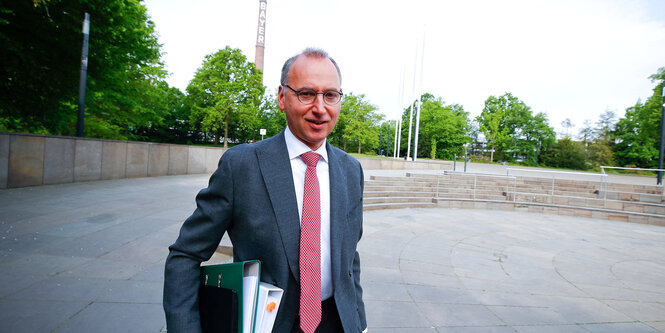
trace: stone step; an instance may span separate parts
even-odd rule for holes
[[[364,204],[369,204],[390,203],[432,203],[432,197],[370,197],[366,197],[363,199]]]
[[[407,196],[412,197],[425,197],[432,198],[437,194],[434,192],[424,192],[402,191],[369,191],[365,190],[363,194],[364,198],[379,197],[403,197]]]
[[[428,180],[423,180],[418,178],[406,177],[383,176],[370,176],[370,180],[368,181],[401,181],[414,183],[415,182],[428,182]]]
[[[437,184],[432,184],[428,182],[413,182],[398,180],[391,181],[385,180],[370,180],[372,181],[367,181],[365,182],[365,186],[416,186],[431,187],[435,187],[436,185]]]
[[[431,202],[429,203],[392,203],[370,204],[363,204],[363,211],[368,211],[386,209],[394,209],[417,208],[436,208],[436,204]]]
[[[437,189],[431,187],[411,186],[381,186],[365,185],[365,191],[391,191],[414,192],[418,192],[435,193]]]
[[[509,197],[503,195],[491,194],[482,193],[480,194],[476,193],[475,198],[473,193],[444,193],[446,194],[441,194],[434,199],[468,199],[473,200],[474,198],[477,200],[487,200],[508,201]]]
[[[411,194],[425,192],[428,197],[437,192],[442,195],[451,196],[455,193],[460,193],[461,197],[472,197],[474,186],[476,190],[476,197],[488,196],[512,200],[512,192],[517,192],[519,201],[520,196],[533,202],[548,202],[547,196],[565,196],[573,198],[592,199],[603,199],[603,192],[599,191],[599,181],[583,181],[559,179],[555,179],[554,193],[552,193],[552,180],[547,178],[524,177],[518,176],[518,181],[511,184],[510,180],[483,175],[464,174],[444,175],[407,173],[407,177],[373,176],[366,184],[366,191],[369,197],[380,197],[379,192],[388,192],[395,193],[385,196],[422,196]],[[607,191],[608,198],[633,202],[642,202],[665,205],[665,197],[659,195],[634,192],[627,192]],[[614,185],[637,189],[652,189],[656,186],[623,184],[608,184],[608,188]]]
[[[501,201],[485,200],[453,199],[444,198],[436,200],[438,208],[444,208],[484,209],[495,210],[505,210],[526,211],[538,213],[563,215],[593,218],[636,223],[651,224],[665,226],[665,215],[659,214],[643,213],[610,209],[587,207],[582,207],[534,203],[519,203]]]

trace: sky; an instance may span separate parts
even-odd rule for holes
[[[567,132],[561,124],[567,117],[575,127],[568,132],[575,136],[586,120],[595,125],[601,113],[610,110],[623,117],[627,108],[652,95],[656,83],[647,78],[665,65],[665,0],[471,0],[467,1],[417,0],[394,2],[371,0],[314,1],[310,0],[268,0],[265,39],[264,85],[276,95],[283,61],[309,47],[323,48],[337,61],[342,73],[342,91],[362,94],[389,120],[397,119],[404,108],[422,92],[430,93],[450,104],[461,104],[473,119],[481,113],[487,98],[509,92],[531,107],[534,113],[547,113],[551,125],[559,133]],[[206,56],[228,46],[239,49],[250,61],[254,62],[259,8],[259,0],[144,0],[162,45],[163,60],[170,75],[166,81],[183,92]]]

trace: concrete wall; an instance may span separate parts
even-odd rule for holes
[[[10,188],[87,181],[200,173],[211,173],[216,169],[218,160],[225,150],[221,148],[109,140],[39,135],[0,132],[0,188]]]
[[[0,132],[0,188],[9,188],[88,181],[172,175],[209,173],[215,172],[219,160],[225,150],[221,148],[166,144],[109,140]],[[358,158],[364,169],[447,170],[452,169],[452,162],[422,160],[417,162],[384,158]]]
[[[447,161],[435,161],[423,159],[424,160],[408,161],[400,159],[384,158],[358,158],[364,170],[443,170],[452,170],[452,166],[453,162]]]

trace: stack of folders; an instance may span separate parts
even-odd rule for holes
[[[201,266],[201,285],[199,293],[199,307],[201,318],[202,329],[204,333],[256,333],[271,332],[283,293],[282,289],[270,284],[260,281],[260,264],[258,260],[217,265]]]

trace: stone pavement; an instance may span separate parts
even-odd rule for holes
[[[510,212],[442,209],[369,211],[365,215],[365,234],[359,246],[369,328],[373,332],[665,332],[665,228],[592,219]],[[190,175],[54,185],[0,190],[0,332],[156,332],[165,331],[162,305],[163,262],[182,222],[195,208],[194,195],[207,184],[208,175]]]

